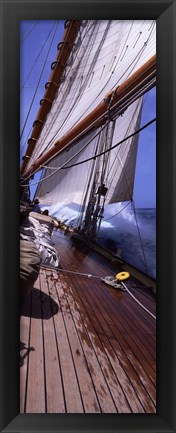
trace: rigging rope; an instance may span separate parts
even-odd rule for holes
[[[81,88],[78,89],[78,83],[76,84],[74,93],[71,100],[72,105],[69,104],[69,108],[68,112],[66,116],[64,114],[64,118],[62,122],[62,118],[60,123],[59,128],[48,143],[46,147],[45,146],[45,151],[47,150],[50,145],[56,138],[59,132],[65,123],[67,121],[68,121],[73,111],[78,104],[82,96],[88,82],[96,60],[100,51],[99,46],[96,52],[96,57],[91,65],[91,67],[89,71],[85,77],[84,81],[82,84]],[[57,114],[61,112],[61,107],[63,106],[62,101],[63,99],[64,103],[70,93],[70,82],[68,82],[68,84],[63,96],[62,100],[60,102],[57,107],[57,109],[52,119],[52,121],[49,125],[44,137],[43,136],[42,141],[39,149],[38,150],[41,148],[44,141],[47,133],[51,131],[53,125],[57,118]],[[71,79],[75,72],[74,70],[75,69],[76,71],[81,61],[83,70],[84,70],[86,66],[86,62],[85,64],[87,58],[83,59],[87,53],[87,51],[91,52],[91,44],[87,45],[83,52],[82,53],[81,48],[78,47],[78,53],[77,51],[75,57],[74,62],[78,55],[80,50],[80,58],[78,58],[78,63],[76,66],[73,70],[72,75],[68,74],[68,78],[70,78]],[[95,41],[94,26],[95,28],[96,24],[94,24],[91,37],[94,37],[94,41]],[[80,83],[81,85],[82,76],[78,77],[80,79]],[[73,80],[71,80],[71,87],[73,84]],[[86,32],[82,41],[82,43],[86,35]],[[74,98],[77,92],[78,93],[75,99]],[[74,100],[74,104],[73,102],[72,104],[72,100]],[[97,35],[98,33],[98,28],[97,30]],[[56,100],[56,104],[57,106],[57,102]]]
[[[61,169],[69,162],[72,160],[88,146],[94,138],[96,138],[105,127],[107,124],[103,126],[100,131],[99,131],[95,134],[93,138],[92,138],[74,155],[65,163],[61,166],[57,168],[54,172],[42,179],[41,179],[40,183],[41,182],[49,178],[53,175],[55,174]],[[39,183],[38,181],[36,182],[31,184],[31,186],[38,184]],[[21,184],[22,187],[29,186],[27,185]],[[42,166],[39,168],[41,169],[44,167]],[[48,169],[50,169],[50,167],[45,167]],[[29,177],[24,180],[26,180],[31,176],[27,176]],[[91,159],[95,159],[95,155],[94,157]]]
[[[108,218],[103,220],[103,222],[106,221],[108,221],[121,213],[131,202],[131,201],[127,203],[122,209],[112,216]]]
[[[124,109],[128,108],[129,103],[132,104],[137,99],[141,96],[142,96],[144,92],[142,92],[145,91],[150,90],[150,83],[144,86],[143,91],[140,90],[141,91],[139,91],[133,96],[129,98],[128,104],[124,105],[122,105],[123,110],[126,110]],[[156,82],[155,81],[156,80],[151,81],[151,85],[152,85]],[[49,144],[50,143],[53,141],[53,140],[55,136],[50,140]],[[67,147],[71,145],[72,141],[71,143],[68,143]],[[106,127],[107,125],[106,123],[102,129]],[[79,135],[78,134],[77,140],[79,139]],[[115,104],[115,107],[111,108],[114,110],[114,109],[116,106]],[[80,137],[82,137],[82,134],[80,134]],[[135,89],[138,87],[137,85]],[[117,116],[118,118],[118,114],[117,112]],[[116,119],[114,116],[114,120]],[[54,134],[57,135],[57,134],[58,133]],[[131,93],[130,91],[129,94]],[[48,168],[50,168],[49,166]],[[65,148],[66,150],[66,147]]]
[[[153,27],[148,37],[144,44],[139,51],[136,56],[131,63],[123,73],[120,78],[119,77],[112,88],[112,90],[117,87],[117,86],[119,82],[124,76],[132,65],[131,71],[130,69],[128,76],[127,74],[126,79],[130,76],[143,53],[145,49],[146,48],[151,35],[153,31]],[[109,76],[109,77],[105,84],[101,89],[101,90],[91,103],[86,109],[81,116],[77,119],[76,124],[80,119],[81,121],[82,116],[90,109],[92,105],[101,94],[102,92],[106,87],[111,78],[111,76]],[[116,63],[116,64],[116,65],[113,71],[114,73],[114,71],[117,66],[119,59],[119,57]],[[72,125],[72,126],[73,127],[75,124]]]
[[[20,39],[20,43],[21,43],[29,31],[30,29],[30,24],[27,24],[22,34],[22,30],[21,32]]]
[[[27,146],[27,142],[31,134],[32,128],[33,127],[31,127],[27,136],[27,137],[22,146],[21,145],[20,143],[21,148],[20,153],[20,157],[23,153],[23,151],[26,144]]]
[[[93,174],[94,169],[95,171],[95,166],[96,162],[94,159],[92,162],[92,166],[90,163],[89,173],[87,177],[87,187],[84,195],[84,190],[83,193],[82,198],[82,202],[80,206],[80,212],[81,214],[79,218],[79,222],[78,226],[82,223],[83,215],[85,210],[86,202],[88,196],[88,192],[90,187]],[[100,131],[100,133],[98,136],[97,143],[95,143],[94,157],[97,154],[101,138],[101,132],[103,131]]]
[[[114,178],[115,172],[115,167],[113,172],[113,167],[115,163],[117,158],[118,158],[123,170],[124,176],[128,190],[129,190],[129,188],[127,176],[125,172],[125,168],[126,167],[122,166],[121,160],[119,156],[119,152],[120,148],[119,148],[116,154],[109,170],[108,175],[107,173],[106,183],[108,182],[108,189],[111,186]],[[126,131],[125,136],[126,137],[128,133],[129,135],[130,129],[130,128],[132,125],[134,119],[135,113],[135,111],[132,117],[129,125]],[[142,106],[143,108],[145,104],[149,93],[148,93],[144,95],[142,103]],[[108,180],[110,174],[111,179],[110,177],[109,182]],[[136,124],[137,126],[137,123]]]
[[[147,39],[144,43],[144,44],[139,51],[136,56],[131,63],[123,73],[122,75],[117,81],[113,87],[113,88],[117,86],[118,83],[123,77],[130,68],[132,66],[131,71],[130,69],[129,73],[126,78],[131,74],[144,51],[147,46],[149,40],[153,31],[154,26],[153,26]],[[76,123],[79,121],[86,112],[101,94],[102,92],[106,87],[111,78],[111,76],[110,76],[103,87],[102,87],[100,92],[99,93],[93,101],[91,101],[91,105],[90,104],[82,114],[80,118],[77,119]],[[63,124],[62,124],[49,142],[46,148],[50,147],[49,146],[53,141],[56,137]],[[119,61],[119,58],[118,58],[115,65],[114,69],[116,68]],[[70,113],[70,111],[67,115],[67,119],[69,117]],[[131,30],[132,29],[130,29],[129,34]],[[72,125],[72,126],[73,127],[75,124]],[[72,108],[75,108],[75,104],[74,107]],[[122,49],[121,53],[123,51]],[[132,24],[133,26],[133,21]],[[128,35],[127,38],[129,35],[128,33]],[[77,105],[77,100],[76,103]]]
[[[151,281],[150,279],[148,267],[147,263],[144,249],[141,235],[139,228],[139,226],[136,213],[135,204],[134,200],[132,198],[131,202],[133,206],[132,206],[134,214],[136,225],[138,233],[141,246],[143,256],[146,269],[149,283],[149,285],[151,285]]]
[[[132,137],[137,134],[143,130],[151,124],[156,121],[156,118],[153,118],[153,119],[142,127],[140,128],[132,134],[129,135],[129,136],[117,143],[109,149],[106,150],[102,152],[95,156],[89,158],[83,161],[79,162],[76,163],[70,166],[66,167],[64,167],[65,169],[82,164],[91,160],[99,157],[112,150],[124,142],[128,139]]]
[[[20,140],[22,137],[24,132],[29,116],[30,113],[34,102],[34,100],[36,96],[41,79],[43,74],[46,63],[48,59],[48,58],[52,45],[57,29],[58,25],[58,22],[57,22],[55,31],[52,38],[48,51],[46,57],[41,73],[39,79],[37,83],[36,89],[33,96],[29,110],[23,127],[22,130],[20,137]]]
[[[54,269],[47,266],[43,266],[42,264],[42,267],[50,270],[53,271],[53,270],[67,273],[76,275],[83,276],[89,278],[102,279],[102,277],[93,275],[92,274],[76,272],[77,271],[72,271],[60,268],[54,268]],[[135,301],[140,306],[152,317],[156,320],[156,318],[142,303],[138,301],[135,297],[130,291],[125,284],[121,281],[121,283],[123,286],[125,290]]]
[[[23,39],[20,40],[20,44],[21,46],[24,41],[29,35],[36,26],[38,22],[37,20],[36,22],[34,22],[31,28],[28,32],[26,31],[25,30],[23,36],[22,34]]]
[[[21,87],[20,91],[21,93],[23,89],[25,85],[25,84],[29,77],[31,73],[39,58],[46,44],[53,29],[55,25],[55,21],[51,28],[47,36],[45,41],[44,42],[44,43],[38,53],[36,59],[35,59],[33,64],[25,80],[24,81],[23,85]]]
[[[37,150],[38,150],[38,153],[42,147],[43,143],[44,143],[47,136],[50,132],[53,126],[56,121],[58,113],[60,113],[65,101],[69,103],[69,100],[67,100],[68,95],[69,95],[74,82],[75,81],[71,79],[75,72],[76,72],[75,78],[76,78],[78,66],[79,66],[80,61],[79,59],[78,63],[75,68],[71,69],[72,74],[70,74],[70,69],[68,73],[69,74],[67,74],[66,70],[69,66],[67,63],[66,65],[64,73],[67,80],[66,82],[64,78],[64,82],[63,86],[60,87],[60,95],[63,90],[63,95],[58,104],[56,99],[53,105],[54,107],[57,106],[55,112],[54,110],[54,115],[52,115],[52,120],[44,132]],[[64,114],[64,120],[60,122],[59,128],[53,136],[51,140],[50,140],[45,148],[45,152],[46,151],[52,142],[53,142],[57,135],[59,131],[69,117],[69,115],[75,107],[76,104],[73,104],[70,109],[70,103],[69,106],[68,112],[66,116]],[[78,45],[75,55],[74,55],[72,51],[72,59],[74,63],[75,61],[78,56],[80,50],[81,52],[81,46]],[[75,91],[72,99],[76,102],[74,98],[76,93],[79,92],[78,93],[77,99],[79,97],[80,93],[80,88],[78,92],[78,90],[78,86],[79,85],[75,86]],[[84,51],[83,55],[85,55],[85,53],[88,48],[88,45]],[[79,38],[83,37],[82,36],[81,32],[79,31],[80,33]],[[86,33],[82,39],[82,43],[83,41],[86,35]],[[61,49],[63,52],[64,48],[64,44]],[[83,64],[83,69],[87,66]],[[82,62],[82,60],[83,56],[80,56]],[[68,76],[67,78],[66,73]]]
[[[155,316],[141,303],[137,300],[127,287],[126,284],[125,285],[122,281],[121,283],[127,292],[133,299],[133,301],[134,299],[136,303],[137,301],[137,304],[143,308],[148,314],[156,320],[156,316]]]
[[[44,178],[40,180],[40,182],[42,182],[58,172],[59,170],[63,169],[67,169],[84,163],[97,158],[106,153],[111,151],[111,150],[115,148],[128,139],[132,137],[137,134],[156,121],[156,118],[153,118],[153,119],[133,133],[124,139],[117,143],[109,149],[108,149],[104,151],[99,154],[77,163],[70,165],[72,166],[65,167],[65,165],[77,156],[93,139],[93,138],[80,150],[65,163],[60,167],[52,173]],[[32,186],[35,185],[39,183],[39,181],[35,182],[30,185]],[[21,184],[22,188],[23,187],[29,186],[26,184]],[[100,131],[93,137],[95,138],[101,131]],[[106,125],[105,125],[100,129],[104,129]],[[42,166],[39,168],[41,169],[44,167]],[[48,169],[51,167],[47,167]]]
[[[128,179],[128,177],[126,174],[125,166],[122,163],[122,158],[123,156],[121,154],[121,159],[119,154],[120,150],[120,146],[119,148],[114,156],[114,159],[109,170],[107,177],[110,177],[108,184],[108,188],[110,188],[112,184],[115,174],[116,169],[116,165],[115,164],[117,160],[119,161],[122,168],[122,172],[124,175],[124,179],[126,183],[127,188],[129,195],[130,196],[131,196]],[[126,130],[124,138],[130,133],[130,130],[133,124],[134,119],[136,115],[136,112],[140,103],[140,98],[139,101],[128,126]],[[137,123],[136,121],[135,126],[134,131],[136,127],[139,126],[138,122],[139,118],[139,114],[138,113]],[[123,149],[123,155],[125,152],[125,145]],[[128,147],[128,142],[127,145]],[[113,168],[114,166],[114,170]]]

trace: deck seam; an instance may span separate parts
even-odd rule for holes
[[[106,293],[102,290],[101,293],[102,297],[106,300],[112,312],[117,318],[118,321],[119,319],[122,324],[123,327],[123,324],[121,320],[120,316],[117,317],[117,311],[115,311],[115,304],[112,299],[112,301],[111,306],[109,300],[109,299]],[[121,304],[121,311],[122,309],[124,313],[125,312],[125,308],[123,304]],[[143,346],[143,341],[140,340],[142,339],[138,336],[137,338]],[[132,322],[132,326],[134,329],[134,333],[136,329],[138,331],[136,328],[136,324],[134,328],[134,324]],[[140,351],[141,349],[137,342],[136,343],[136,344],[139,348]],[[141,330],[143,336],[146,338],[146,334],[145,336]],[[100,292],[99,286],[97,290]],[[148,358],[146,358],[147,362],[149,362]],[[126,308],[128,309],[128,307],[126,304]],[[127,317],[127,323],[128,321],[128,315]],[[153,368],[152,365],[151,368]],[[96,290],[95,293],[96,295]]]
[[[121,347],[123,352],[124,352],[125,355],[128,359],[132,367],[136,374],[135,368],[134,370],[134,366],[131,361],[127,356],[120,342],[118,342]],[[114,336],[114,337],[116,341],[116,335],[114,333],[112,328],[110,324],[108,324],[108,323],[104,317],[105,322],[107,323],[111,330]],[[143,383],[138,375],[137,375],[139,380],[140,380],[142,386],[144,386]],[[101,310],[99,308],[99,304],[96,304],[96,305],[100,312],[101,314]],[[114,352],[114,349],[111,343],[111,340],[109,340],[111,346]],[[138,398],[138,395],[136,391],[135,389],[135,391]],[[151,397],[149,394],[150,399],[153,400]],[[132,383],[132,385],[134,389],[134,385]],[[138,360],[138,361],[140,365],[140,361]],[[144,368],[145,373],[147,374],[145,370]],[[86,292],[86,296],[87,298],[87,294]],[[99,321],[98,317],[97,320]],[[107,338],[109,339],[108,335]],[[138,358],[137,357],[136,355],[137,360]],[[151,402],[155,403],[153,401]],[[117,325],[112,325],[115,326]],[[127,374],[126,371],[125,373]],[[101,323],[100,324],[101,326]],[[122,367],[123,369],[123,366]]]
[[[65,328],[66,333],[71,355],[73,366],[74,366],[75,374],[77,381],[79,392],[82,404],[84,414],[85,412],[85,408],[83,400],[81,391],[79,382],[76,369],[73,355],[71,346],[70,341],[68,334],[67,327],[65,321],[64,315],[60,304],[60,301],[58,292],[57,287],[55,287],[56,289],[57,294],[58,298],[58,302],[60,306],[61,310],[62,318],[63,316],[63,321]]]
[[[136,395],[138,400],[139,400],[138,394],[137,393],[132,382],[131,381],[126,371],[125,371],[123,366],[120,360],[119,361],[119,362],[123,371],[124,371],[125,376],[127,376]],[[107,337],[108,339],[111,347],[115,355],[116,356],[117,356],[114,350],[114,347],[112,345],[110,340],[108,336]],[[115,373],[115,374],[117,378],[117,374],[114,369],[112,363],[111,365]],[[90,306],[89,299],[88,301],[87,296],[84,292],[84,294]],[[142,403],[140,399],[140,402],[145,412],[145,408],[144,408]],[[101,343],[103,346],[104,348],[104,344],[103,342]],[[110,360],[109,357],[108,358],[110,363],[112,362]],[[127,399],[128,403],[129,406],[130,404],[130,403]],[[139,379],[140,381],[142,385],[143,385],[140,379],[139,377]],[[98,322],[99,322],[98,316],[97,318]],[[99,309],[100,313],[102,312]],[[100,325],[101,327],[101,322]],[[100,338],[99,335],[98,337]],[[125,352],[124,353],[126,356]],[[96,316],[96,313],[95,314]],[[94,328],[94,325],[93,326]],[[133,365],[132,366],[133,368]],[[121,384],[120,385],[121,387]]]
[[[108,359],[115,375],[117,382],[118,382],[123,394],[124,394],[124,398],[126,399],[127,404],[130,408],[131,412],[132,410],[127,399],[125,394],[119,381],[116,375],[116,373],[108,357],[107,357]],[[89,318],[90,318],[89,313],[88,313],[84,303],[83,302],[78,293],[76,289],[75,290],[77,294],[77,295],[81,301],[81,303]],[[91,321],[91,324],[94,329],[98,339],[100,341],[100,345],[103,347],[103,344],[102,343],[96,330],[95,329],[95,328]],[[99,363],[101,370],[102,370],[98,357],[97,356],[95,349],[94,350],[95,354]],[[106,352],[105,352],[104,348],[102,349],[104,350],[104,354],[107,356]],[[90,340],[91,341],[90,337],[89,337],[88,333],[87,333],[88,337]],[[84,327],[86,332],[87,332],[86,327],[85,329],[85,325]],[[107,384],[108,388],[109,388],[108,382]],[[104,376],[104,372],[102,371],[102,372]],[[112,395],[113,401],[114,399]],[[117,411],[118,413],[118,409],[117,407]],[[84,322],[82,323],[84,324]],[[92,345],[92,342],[91,343]]]
[[[92,344],[91,340],[88,333],[83,321],[82,317],[81,317],[82,323],[88,338],[90,342],[92,347],[98,363],[103,376],[108,388],[113,401],[117,411],[118,413],[118,407],[117,409],[116,403],[112,394],[111,390],[107,381],[104,373],[101,366],[96,352],[93,345]],[[96,390],[91,374],[90,370],[85,353],[83,348],[82,343],[81,344],[84,354],[86,361],[87,367],[89,371],[90,376],[95,390]],[[78,337],[80,341],[81,342],[79,334],[77,329],[77,331]],[[72,281],[72,277],[69,277],[71,281]],[[75,322],[74,318],[73,318],[74,322],[75,324]],[[97,337],[98,339],[98,336],[96,332]],[[97,393],[97,397],[98,399],[98,395]],[[81,316],[81,314],[79,315]],[[73,317],[73,315],[71,316]],[[75,326],[76,328],[76,325]],[[100,406],[101,408],[101,405]]]
[[[29,364],[30,352],[27,359],[27,363],[26,380],[25,392],[24,407],[24,413],[26,413],[27,401],[28,382],[29,368]],[[30,315],[29,330],[28,347],[28,348],[30,347],[31,331],[31,324],[32,318],[31,320],[32,306],[32,291],[30,294]]]
[[[114,304],[113,306],[109,304],[109,300],[104,294],[102,295],[106,301],[106,305],[108,303],[110,310],[115,318],[120,322],[122,327],[126,330],[126,323],[125,325],[120,316],[121,315],[117,316],[117,311],[116,313],[115,308]],[[107,319],[106,321],[111,327],[111,323],[114,327],[114,322],[112,322],[112,317],[110,317],[108,312],[105,309],[104,304],[103,306],[101,302],[100,303],[101,304],[103,309],[105,310],[107,315],[110,319],[110,323],[107,322]],[[141,348],[136,341],[134,341],[133,337],[130,336],[130,337],[134,342],[139,349],[140,353],[141,352]],[[151,367],[152,368],[151,364],[150,364],[148,359],[144,356],[145,358],[148,363]],[[143,343],[139,337],[137,337],[142,344],[143,346]],[[124,312],[125,310],[124,308],[121,304],[121,308],[122,308]],[[128,328],[127,330],[127,334],[129,335]],[[97,298],[96,294],[95,292],[96,300]],[[98,304],[98,309],[99,307],[99,302]],[[154,370],[153,371],[155,374]],[[128,321],[128,318],[127,319]],[[140,363],[140,360],[139,361]]]
[[[41,276],[39,273],[40,290],[40,296],[41,308],[42,324],[42,342],[43,356],[44,372],[44,382],[45,398],[45,413],[47,413],[47,397],[46,380],[46,366],[45,353],[45,349],[44,332],[43,315],[43,306],[42,302],[41,285]]]
[[[48,294],[50,299],[50,303],[51,309],[53,316],[52,314],[52,318],[54,333],[56,342],[56,346],[58,359],[60,374],[62,387],[64,403],[65,407],[65,411],[67,414],[67,405],[66,401],[65,390],[63,378],[61,364],[60,356],[59,351],[57,337],[56,329],[56,325],[54,320],[53,305],[52,307],[51,296],[49,294],[49,285],[48,280],[46,277],[46,282],[48,290]],[[45,270],[45,276],[47,275]]]

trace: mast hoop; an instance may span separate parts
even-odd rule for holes
[[[50,104],[52,105],[53,102],[54,101],[47,98],[44,98],[40,100],[40,104],[41,106],[44,102],[45,101]]]
[[[43,125],[44,121],[43,121],[40,119],[36,119],[33,123],[33,127],[38,123],[39,123]],[[29,138],[28,142],[30,140]],[[37,139],[36,140],[37,142]]]
[[[148,81],[148,77],[150,74],[150,79],[155,77],[156,56],[153,56],[140,68],[128,79],[119,86],[118,87],[118,92],[115,88],[116,91],[113,95],[116,93],[116,98],[115,98],[113,106],[110,107],[110,112],[114,109],[116,105],[127,99],[127,94],[133,94],[134,92],[133,88],[140,88],[142,81],[142,85]],[[78,138],[78,135],[81,133],[85,134],[85,130],[90,127],[90,123],[88,126],[88,116],[75,126],[76,127],[69,131],[68,136],[61,137],[59,146],[56,146],[57,140],[55,143],[54,147],[48,151],[45,155],[40,156],[35,162],[35,172],[38,168],[38,165],[42,165],[41,163],[45,163],[58,153],[58,147],[60,151],[63,146],[63,140],[64,142],[64,148],[68,143],[69,139],[69,146],[71,141]],[[104,116],[107,110],[107,104],[103,100],[91,113],[91,129],[94,126],[98,119],[98,114],[102,111],[102,116]],[[32,167],[30,167],[25,174],[27,178],[34,171]],[[148,74],[144,75],[147,71]],[[152,82],[152,87],[154,85]],[[79,129],[81,126],[81,130]]]
[[[45,85],[45,89],[48,89],[49,85],[53,85],[55,87],[59,87],[59,84],[53,81],[48,81]]]
[[[30,137],[27,142],[28,143],[32,141],[33,141],[33,146],[37,140],[36,138],[32,137]],[[28,158],[30,158],[29,156]]]
[[[30,159],[30,156],[26,155],[25,154],[22,158],[22,160],[29,159]]]
[[[66,20],[64,24],[64,25],[65,30],[68,26],[70,22],[70,20]]]
[[[52,62],[51,67],[52,70],[55,69],[56,65],[60,65],[59,64],[63,67],[66,67],[64,66],[66,65],[59,60]]]
[[[62,42],[59,42],[57,46],[57,50],[58,50],[62,47],[60,46],[65,46],[66,45],[70,48],[72,48],[72,46],[69,42],[65,41],[60,41]]]

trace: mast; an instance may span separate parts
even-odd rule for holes
[[[89,239],[96,240],[97,234],[99,230],[103,216],[104,212],[104,206],[106,194],[108,189],[105,183],[105,175],[106,175],[109,158],[109,152],[103,155],[101,167],[97,172],[95,178],[90,196],[81,232]],[[110,148],[112,145],[113,136],[114,132],[115,122],[108,122],[104,136],[103,145],[102,149],[103,151]]]
[[[27,164],[33,152],[42,129],[52,105],[59,87],[65,66],[75,42],[81,22],[82,21],[65,21],[65,30],[62,41],[58,45],[58,53],[56,59],[51,66],[52,71],[50,75],[49,80],[46,84],[45,87],[46,90],[43,98],[40,102],[41,107],[38,112],[36,119],[33,124],[32,134],[28,141],[28,145],[27,150],[22,162],[20,174],[23,175]]]
[[[109,92],[99,104],[83,119],[80,122],[57,141],[55,142],[54,146],[37,159],[33,165],[28,169],[24,173],[24,165],[22,165],[22,171],[24,179],[29,178],[31,176],[56,155],[68,145],[77,139],[79,135],[83,134],[89,129],[98,127],[106,121],[106,117],[105,116],[109,108],[112,109],[116,107],[125,102],[127,104],[131,97],[135,95],[135,93],[140,91],[142,92],[145,87],[148,83],[147,91],[155,85],[156,71],[156,55],[154,55],[142,66],[126,80],[120,86],[116,87],[114,91]],[[25,158],[25,167],[32,152],[31,150],[30,156],[27,151]],[[109,106],[113,98],[113,104],[109,107]],[[98,121],[101,119],[101,122]]]

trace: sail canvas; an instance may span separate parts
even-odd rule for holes
[[[29,122],[30,112],[40,84],[41,73],[26,118],[23,113],[25,109],[24,96],[21,100],[21,203],[25,207],[26,188],[32,192],[39,203],[41,212],[47,210],[49,216],[30,214],[21,228],[20,238],[28,242],[35,238],[35,245],[40,253],[40,268],[38,278],[31,289],[28,300],[22,299],[21,337],[29,347],[27,361],[22,356],[21,395],[21,413],[156,413],[155,364],[155,305],[150,290],[155,284],[149,271],[134,203],[134,187],[140,132],[143,126],[141,122],[147,93],[156,87],[156,20],[74,20],[65,22],[62,35],[57,42],[57,53],[51,64],[51,71],[46,83],[32,123]],[[137,252],[138,247],[130,230],[127,234],[128,240],[119,238],[120,249],[116,244],[116,227],[108,221],[124,210],[129,203],[135,215],[128,214],[135,224],[140,248],[140,261],[144,264],[142,277],[134,265],[134,273],[131,278],[133,260],[124,264],[124,257],[120,250],[121,246],[132,244],[132,251]],[[45,44],[45,40],[28,74],[24,77],[21,65],[21,82],[23,91],[28,83]],[[46,40],[49,47],[57,36],[58,22],[52,23]],[[23,25],[23,43],[37,23],[29,30]],[[123,285],[117,275],[127,278],[129,285]],[[137,286],[143,285],[144,291],[138,295],[135,282]],[[108,239],[106,228],[113,234]],[[25,45],[22,44],[21,53],[25,53]],[[33,204],[28,196],[28,208]],[[108,272],[114,273],[113,277],[107,276]],[[110,265],[105,261],[110,258]],[[152,342],[148,336],[151,332]],[[40,69],[45,67],[45,61]],[[137,324],[137,317],[141,324]]]

